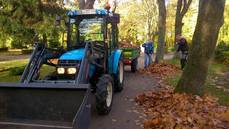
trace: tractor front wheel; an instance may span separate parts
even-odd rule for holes
[[[109,75],[106,74],[102,76],[99,79],[98,84],[97,82],[96,95],[95,93],[96,97],[96,107],[98,114],[103,115],[105,115],[109,113],[111,109],[113,100],[113,95],[114,91],[113,86],[114,88],[113,83],[113,78]]]
[[[114,75],[115,87],[117,92],[121,92],[123,90],[124,84],[124,63],[121,59],[119,62],[118,69],[118,71],[116,75]]]

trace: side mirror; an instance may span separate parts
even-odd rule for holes
[[[61,20],[62,20],[61,16],[56,16],[55,26],[60,26],[61,24]]]

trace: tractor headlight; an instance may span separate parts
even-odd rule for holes
[[[64,74],[65,73],[65,69],[63,68],[57,68],[57,73],[60,74]]]
[[[77,69],[75,68],[68,68],[67,70],[68,74],[75,74],[77,71]]]

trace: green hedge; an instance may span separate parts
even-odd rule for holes
[[[0,48],[0,52],[7,52],[9,48],[7,47],[3,48]]]
[[[219,44],[216,49],[215,54],[215,59],[220,62],[224,64],[229,65],[229,44],[225,43],[226,42],[223,42],[219,43]]]

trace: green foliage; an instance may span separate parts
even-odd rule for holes
[[[223,51],[229,51],[229,43],[226,43],[223,41],[219,43],[217,47],[216,52]]]
[[[3,47],[7,45],[7,42],[10,42],[12,48],[27,48],[31,47],[33,43],[34,35],[37,33],[42,35],[43,34],[51,35],[53,31],[53,26],[55,19],[56,15],[64,15],[65,10],[63,8],[59,1],[57,0],[48,1],[44,0],[0,0],[0,26],[1,26],[0,30],[1,34],[0,39],[0,47]],[[55,40],[59,40],[57,35]],[[58,31],[54,31],[58,34],[59,35]]]
[[[125,41],[129,43],[131,42],[137,44],[139,44],[145,41],[150,38],[156,33],[157,29],[158,12],[156,0],[143,0],[139,1],[131,1],[125,2],[117,8],[117,12],[122,14],[121,17],[121,22],[119,26],[120,30],[120,32],[119,36],[122,41]]]
[[[216,49],[215,54],[215,58],[216,60],[225,64],[229,65],[229,44],[225,43],[226,42],[222,42],[220,43],[219,43]]]
[[[224,22],[223,26],[222,26],[220,31],[219,38],[219,39],[217,40],[222,41],[229,43],[229,30],[228,32],[229,28],[229,1],[226,1],[225,9],[224,14]]]

